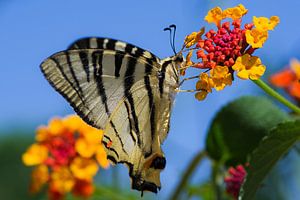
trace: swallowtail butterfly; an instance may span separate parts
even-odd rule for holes
[[[164,59],[160,59],[150,52],[128,43],[112,39],[91,37],[78,40],[71,45],[67,50],[56,53],[45,60],[41,65],[41,70],[48,81],[71,105],[79,116],[86,122],[92,126],[104,130],[103,143],[109,160],[114,164],[123,163],[129,168],[129,175],[132,181],[132,188],[141,191],[150,191],[156,193],[161,186],[160,181],[160,172],[165,168],[166,160],[161,148],[161,144],[165,139],[169,130],[170,118],[170,112],[179,83],[179,75],[178,68],[184,61],[181,53]]]

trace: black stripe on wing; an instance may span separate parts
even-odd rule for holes
[[[103,71],[103,67],[102,63],[103,59],[103,51],[94,51],[92,54],[92,61],[94,72],[93,70],[95,80],[97,85],[98,93],[98,94],[101,98],[101,100],[105,107],[105,110],[108,116],[110,116],[110,112],[108,108],[106,91],[105,90],[104,84],[102,79]]]
[[[128,104],[125,100],[124,103],[126,108],[129,125],[130,133],[131,137],[134,142],[135,144],[136,142],[136,140],[133,133],[133,128],[131,116],[130,111],[130,109]]]
[[[150,81],[150,77],[149,76],[145,76],[144,79],[144,83],[147,91],[149,102],[149,106],[150,118],[151,134],[152,140],[153,142],[155,131],[155,109],[154,98]],[[145,68],[145,73],[146,75],[151,74],[152,67],[151,66],[151,62],[150,65],[146,65]]]
[[[133,96],[130,90],[134,83],[134,74],[137,63],[137,60],[133,58],[129,58],[127,65],[127,68],[125,73],[124,86],[124,95],[128,101],[130,106],[131,113],[132,119],[133,117],[134,127],[137,135],[138,141],[138,145],[141,146],[140,132],[139,128],[139,124],[135,109]]]
[[[79,49],[104,49],[117,51],[121,51],[125,53],[127,53],[134,57],[138,57],[142,56],[146,59],[150,59],[159,62],[160,60],[157,56],[150,52],[134,45],[118,40],[108,38],[94,37],[87,37],[89,38],[85,38],[79,39],[77,40],[68,47],[68,50]]]
[[[164,92],[163,90],[164,88],[165,76],[166,70],[168,66],[168,65],[172,63],[172,60],[167,60],[169,61],[165,61],[163,64],[162,62],[162,66],[159,78],[159,86],[160,94],[161,98]]]
[[[71,73],[73,79],[74,79],[76,86],[78,89],[81,95],[83,93],[82,90],[82,88],[80,86],[79,81],[76,75],[72,66],[71,58],[69,54],[70,53],[66,51],[65,53],[68,66],[69,69]],[[59,67],[60,65],[60,63],[55,63],[59,65],[56,65],[62,70],[60,71],[63,71],[62,67]],[[72,83],[73,87],[74,89],[75,87]],[[56,58],[51,58],[54,59]]]
[[[90,76],[89,67],[89,63],[88,54],[86,52],[82,51],[80,53],[79,51],[79,56],[81,60],[83,67],[83,68],[85,72],[87,77],[87,81],[90,82]]]

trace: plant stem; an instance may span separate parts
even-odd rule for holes
[[[181,179],[178,184],[174,192],[170,197],[169,199],[171,200],[175,200],[179,199],[180,195],[182,191],[185,187],[191,176],[195,170],[196,168],[203,159],[204,158],[206,157],[206,151],[202,150],[203,151],[198,152],[192,160],[186,169],[186,170],[182,175]]]
[[[220,170],[219,167],[220,166],[219,163],[215,163],[214,161],[212,169],[212,175],[211,173],[212,179],[212,185],[215,192],[215,199],[218,200],[222,200],[223,198],[222,199],[222,194],[220,186],[219,173],[220,173],[219,170]]]
[[[299,114],[300,114],[300,108],[298,107],[294,104],[289,101],[281,95],[274,90],[263,81],[259,79],[257,80],[251,80],[268,94],[273,97],[286,106],[296,113]]]

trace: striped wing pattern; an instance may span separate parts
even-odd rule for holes
[[[132,188],[142,191],[146,190],[156,192],[160,185],[160,172],[165,166],[166,161],[161,148],[161,143],[165,138],[169,129],[170,112],[178,81],[178,74],[175,68],[176,61],[172,57],[162,60],[149,52],[133,45],[116,40],[104,38],[84,38],[75,42],[66,50],[55,54],[46,59],[41,65],[41,69],[46,78],[59,93],[64,96],[78,114],[89,124],[100,129],[104,129],[104,135],[103,142],[109,159],[114,163],[124,163],[129,169],[129,174],[132,180]]]

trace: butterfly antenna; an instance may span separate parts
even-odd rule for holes
[[[170,27],[166,27],[165,29],[164,27],[164,31],[169,31],[170,35],[169,37],[170,39],[170,45],[173,51],[174,51],[174,48],[172,42],[172,29]],[[175,54],[177,53],[175,52],[174,52]]]
[[[172,40],[173,44],[172,48],[174,53],[175,53],[176,56],[177,52],[176,54],[175,42],[176,30],[176,26],[177,25],[173,24],[168,27],[171,29],[173,29],[173,36]]]

